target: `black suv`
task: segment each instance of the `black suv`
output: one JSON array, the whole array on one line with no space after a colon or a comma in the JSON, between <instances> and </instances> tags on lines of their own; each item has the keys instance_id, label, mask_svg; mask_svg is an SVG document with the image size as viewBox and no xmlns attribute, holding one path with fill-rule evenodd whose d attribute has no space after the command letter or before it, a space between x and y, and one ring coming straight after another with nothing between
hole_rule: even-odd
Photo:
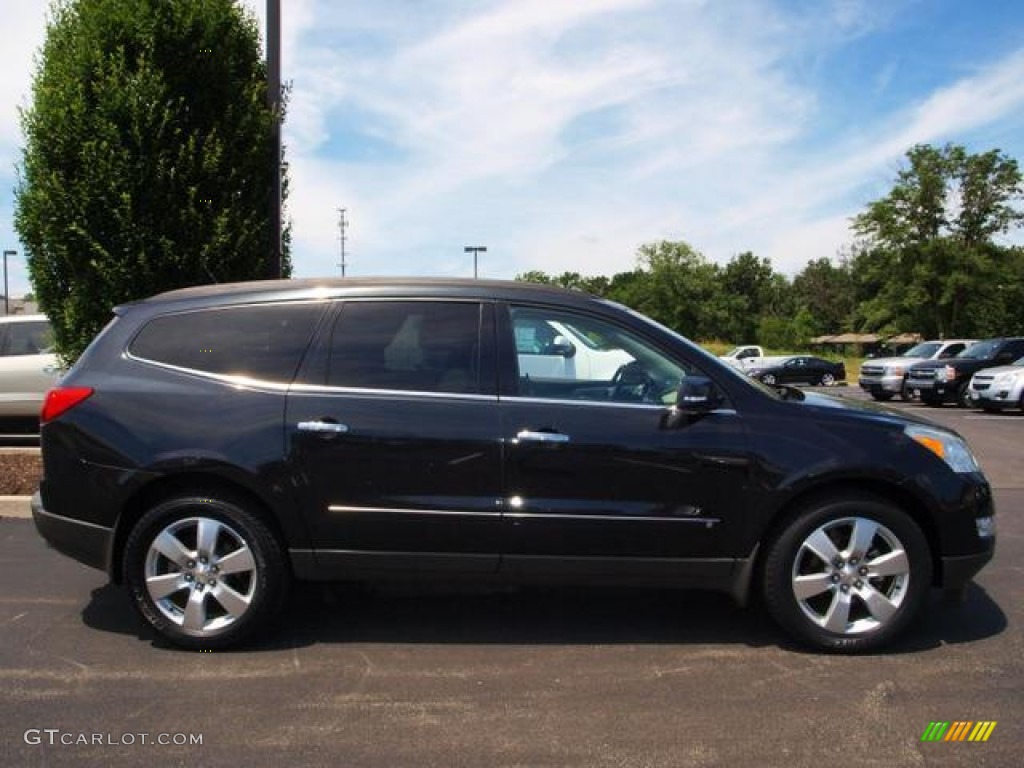
<instances>
[{"instance_id":1,"label":"black suv","mask_svg":"<svg viewBox=\"0 0 1024 768\"><path fill-rule=\"evenodd\" d=\"M674 333L619 305L574 292L522 283L412 280L298 280L200 287L125 305L48 398L41 413L44 477L32 509L38 530L56 548L125 582L142 617L165 638L194 650L224 647L251 637L277 614L292 580L446 579L470 583L544 581L712 588L730 593L742 603L755 586L775 619L795 637L821 650L860 651L883 645L908 625L932 586L960 588L993 556L994 510L989 486L963 439L947 429L876 407L755 382Z\"/></svg>"},{"instance_id":2,"label":"black suv","mask_svg":"<svg viewBox=\"0 0 1024 768\"><path fill-rule=\"evenodd\" d=\"M968 390L972 376L979 370L1010 364L1024 355L1024 337L994 338L976 342L953 358L942 360L931 360L918 363L910 367L907 376L907 388L918 391L924 404L936 406L950 401L964 407L972 407Z\"/></svg>"}]
</instances>

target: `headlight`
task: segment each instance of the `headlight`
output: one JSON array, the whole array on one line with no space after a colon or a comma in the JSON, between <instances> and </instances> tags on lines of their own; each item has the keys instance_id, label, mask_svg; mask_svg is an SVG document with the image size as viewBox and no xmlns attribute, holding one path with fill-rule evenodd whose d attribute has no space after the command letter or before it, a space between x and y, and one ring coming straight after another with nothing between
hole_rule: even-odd
<instances>
[{"instance_id":1,"label":"headlight","mask_svg":"<svg viewBox=\"0 0 1024 768\"><path fill-rule=\"evenodd\" d=\"M894 376L903 376L905 372L904 368L900 366L895 366L888 369L888 374Z\"/></svg>"},{"instance_id":2,"label":"headlight","mask_svg":"<svg viewBox=\"0 0 1024 768\"><path fill-rule=\"evenodd\" d=\"M954 472L962 473L981 472L980 467L966 442L954 434L940 430L916 425L905 427L905 433L912 439L933 453L947 463Z\"/></svg>"},{"instance_id":3,"label":"headlight","mask_svg":"<svg viewBox=\"0 0 1024 768\"><path fill-rule=\"evenodd\" d=\"M1018 377L1024 374L1013 372L999 374L993 378L993 383L1003 386L1010 387L1014 386Z\"/></svg>"},{"instance_id":4,"label":"headlight","mask_svg":"<svg viewBox=\"0 0 1024 768\"><path fill-rule=\"evenodd\" d=\"M957 373L954 367L948 365L944 367L936 370L936 379L939 381L955 380Z\"/></svg>"}]
</instances>

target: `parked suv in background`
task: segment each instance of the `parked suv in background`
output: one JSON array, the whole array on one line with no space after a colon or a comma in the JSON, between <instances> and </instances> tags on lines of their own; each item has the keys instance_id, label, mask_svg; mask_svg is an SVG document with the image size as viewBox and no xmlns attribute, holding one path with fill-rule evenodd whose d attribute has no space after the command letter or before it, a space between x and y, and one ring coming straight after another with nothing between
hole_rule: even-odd
<instances>
[{"instance_id":1,"label":"parked suv in background","mask_svg":"<svg viewBox=\"0 0 1024 768\"><path fill-rule=\"evenodd\" d=\"M858 384L877 401L888 401L898 394L904 401L913 399L912 391L906 384L906 377L911 365L928 360L942 360L956 356L975 340L933 340L921 342L899 356L866 360L861 366Z\"/></svg>"},{"instance_id":2,"label":"parked suv in background","mask_svg":"<svg viewBox=\"0 0 1024 768\"><path fill-rule=\"evenodd\" d=\"M37 417L47 391L53 386L58 375L58 364L56 355L52 353L52 330L45 315L13 315L0 317L0 417Z\"/></svg>"},{"instance_id":3,"label":"parked suv in background","mask_svg":"<svg viewBox=\"0 0 1024 768\"><path fill-rule=\"evenodd\" d=\"M972 377L968 391L971 404L987 411L996 411L1008 408L1018 408L1024 412L1024 357L1021 357L1011 365L985 369L977 373Z\"/></svg>"},{"instance_id":4,"label":"parked suv in background","mask_svg":"<svg viewBox=\"0 0 1024 768\"><path fill-rule=\"evenodd\" d=\"M907 375L907 386L920 392L921 401L929 405L940 405L946 402L953 402L963 407L971 406L968 389L971 378L978 370L1009 364L1024 355L1024 337L995 338L977 342L953 358L944 361L938 360L919 363L912 366Z\"/></svg>"},{"instance_id":5,"label":"parked suv in background","mask_svg":"<svg viewBox=\"0 0 1024 768\"><path fill-rule=\"evenodd\" d=\"M45 401L41 439L44 475L32 508L37 529L55 547L125 583L144 621L172 642L194 649L223 648L251 637L277 615L292 580L443 580L472 584L535 581L698 587L726 591L743 603L752 587L760 591L772 616L793 636L820 650L861 651L880 647L908 626L934 586L960 588L992 557L996 538L991 490L965 442L956 433L920 419L790 388L764 386L651 320L608 301L552 287L490 281L296 280L213 286L176 291L124 306ZM615 372L529 374L530 340L547 323L622 359Z\"/></svg>"}]
</instances>

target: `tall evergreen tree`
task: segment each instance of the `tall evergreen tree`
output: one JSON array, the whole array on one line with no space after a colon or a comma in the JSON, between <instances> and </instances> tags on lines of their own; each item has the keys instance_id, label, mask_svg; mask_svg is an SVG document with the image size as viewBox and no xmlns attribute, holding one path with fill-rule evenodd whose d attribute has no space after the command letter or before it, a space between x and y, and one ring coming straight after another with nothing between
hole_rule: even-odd
<instances>
[{"instance_id":1,"label":"tall evergreen tree","mask_svg":"<svg viewBox=\"0 0 1024 768\"><path fill-rule=\"evenodd\" d=\"M261 277L275 245L270 196L277 167L272 127L276 117L266 103L267 80L256 22L235 0L55 0L34 80L31 106L21 114L26 143L19 170L15 224L27 253L31 279L41 307L53 321L58 352L68 361L74 360L107 321L111 306L165 290L191 285ZM284 272L290 275L290 261L284 253Z\"/></svg>"}]
</instances>

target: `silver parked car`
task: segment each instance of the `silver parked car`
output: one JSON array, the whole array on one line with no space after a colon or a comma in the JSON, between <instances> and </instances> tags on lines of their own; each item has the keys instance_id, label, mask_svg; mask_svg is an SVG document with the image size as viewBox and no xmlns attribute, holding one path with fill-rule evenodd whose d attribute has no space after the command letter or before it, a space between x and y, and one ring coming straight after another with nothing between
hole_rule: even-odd
<instances>
[{"instance_id":1,"label":"silver parked car","mask_svg":"<svg viewBox=\"0 0 1024 768\"><path fill-rule=\"evenodd\" d=\"M59 372L57 356L52 352L52 330L45 315L13 315L0 317L0 417L34 417L38 415L47 391L54 386Z\"/></svg>"},{"instance_id":2,"label":"silver parked car","mask_svg":"<svg viewBox=\"0 0 1024 768\"><path fill-rule=\"evenodd\" d=\"M975 340L954 339L950 340L932 340L921 342L899 356L866 360L861 367L858 384L877 401L888 401L898 394L904 400L912 400L913 394L906 384L906 375L911 366L922 361L952 358L972 344Z\"/></svg>"},{"instance_id":3,"label":"silver parked car","mask_svg":"<svg viewBox=\"0 0 1024 768\"><path fill-rule=\"evenodd\" d=\"M1024 356L1009 365L984 369L975 373L969 384L968 395L971 404L987 411L996 411L1008 408L1019 408L1024 412Z\"/></svg>"}]
</instances>

